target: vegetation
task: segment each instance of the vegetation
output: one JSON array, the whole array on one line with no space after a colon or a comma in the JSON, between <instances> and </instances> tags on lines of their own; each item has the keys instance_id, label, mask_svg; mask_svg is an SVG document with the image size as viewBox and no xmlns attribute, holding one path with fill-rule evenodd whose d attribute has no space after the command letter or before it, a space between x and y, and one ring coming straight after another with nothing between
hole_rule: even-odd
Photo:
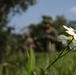
<instances>
[{"instance_id":1,"label":"vegetation","mask_svg":"<svg viewBox=\"0 0 76 75\"><path fill-rule=\"evenodd\" d=\"M37 72L37 75L45 75L44 69L48 67L47 66L58 56L56 56L57 52L53 53L35 53L35 56L32 50L31 49L30 54L27 55L27 53L24 48L25 46L24 47L25 42L25 38L24 34L16 34L11 32L16 28L14 27L8 26L8 22L11 21L7 18L10 17L11 17L17 13L20 13L27 10L29 6L34 4L37 2L34 0L18 0L20 1L16 0L1 0L0 3L0 75L36 75ZM76 66L75 62L76 64L75 56L76 58L76 54L75 52L71 52L65 56L55 63L48 71L49 74L46 75L74 75L76 74ZM67 19L63 16L57 16L55 20L52 19L52 17L44 15L43 17L42 15L42 21L40 23L36 24L32 24L28 25L28 27L25 27L21 30L26 30L24 29L28 28L29 35L30 34L31 34L33 38L38 37L41 32L44 25L44 21L46 20L51 21L52 25L53 23L54 28L56 28L57 29L59 34L60 34L64 33L65 35L64 30L62 26L63 24L68 25L70 25L70 22L67 22ZM59 46L61 45L59 44L58 44Z\"/></svg>"},{"instance_id":2,"label":"vegetation","mask_svg":"<svg viewBox=\"0 0 76 75\"><path fill-rule=\"evenodd\" d=\"M25 74L27 70L26 67L27 69L27 57L26 53L21 53L23 54L19 53L21 54L15 53L17 54L13 54L8 57L6 55L5 59L4 59L2 64L0 64L0 75L28 75L30 74ZM75 75L76 73L76 66L75 62L76 64L75 56L76 58L76 53L74 52L70 52L70 53L63 57L64 58L59 59L59 61L58 61L48 70L49 74L50 75L60 75L58 74L63 75ZM35 55L36 57L36 61L34 62L36 62L33 72L35 71L37 74L38 75L40 75L40 68L41 68L45 69L48 65L48 64L52 62L56 57L57 52L53 53L49 53L51 54L47 53L36 53Z\"/></svg>"},{"instance_id":3,"label":"vegetation","mask_svg":"<svg viewBox=\"0 0 76 75\"><path fill-rule=\"evenodd\" d=\"M16 0L1 0L0 3L0 60L2 60L3 57L7 51L7 46L12 44L9 43L11 42L14 37L15 40L16 36L20 36L18 35L15 36L15 35L10 32L16 28L9 26L8 27L8 22L11 21L7 18L10 17L14 16L16 13L21 13L23 11L27 10L27 9L29 6L34 4L35 2L35 0L18 0L20 1ZM11 38L12 38L12 39L11 40ZM13 44L14 44L14 43L13 42ZM0 62L1 62L2 61L0 61Z\"/></svg>"},{"instance_id":4,"label":"vegetation","mask_svg":"<svg viewBox=\"0 0 76 75\"><path fill-rule=\"evenodd\" d=\"M64 31L63 25L72 26L71 25L70 21L69 21L64 17L66 16L61 15L63 16L59 16L59 15L55 17L57 18L54 19L50 16L43 15L41 18L42 18L41 22L37 24L31 24L26 27L22 28L21 31L23 31L25 33L24 31L27 29L28 29L28 32L33 36L31 37L36 37L40 34L42 30L44 25L44 21L49 20L47 21L51 22L54 28L57 29L57 30L59 34L65 34L65 29ZM72 25L73 28L75 26L73 25Z\"/></svg>"}]
</instances>

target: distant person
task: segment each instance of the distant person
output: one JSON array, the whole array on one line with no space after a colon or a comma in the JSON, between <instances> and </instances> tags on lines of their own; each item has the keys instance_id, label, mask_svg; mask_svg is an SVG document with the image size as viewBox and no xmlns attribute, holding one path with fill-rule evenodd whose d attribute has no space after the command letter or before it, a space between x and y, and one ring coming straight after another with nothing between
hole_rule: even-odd
<instances>
[{"instance_id":1,"label":"distant person","mask_svg":"<svg viewBox=\"0 0 76 75\"><path fill-rule=\"evenodd\" d=\"M34 41L30 34L27 34L25 37L25 48L26 50L30 50L30 47L32 47L32 49L35 49L35 46Z\"/></svg>"},{"instance_id":2,"label":"distant person","mask_svg":"<svg viewBox=\"0 0 76 75\"><path fill-rule=\"evenodd\" d=\"M51 22L47 20L48 21L44 21L44 26L42 31L40 35L41 42L44 49L44 51L55 51L56 49L56 44L58 33L57 31L53 26Z\"/></svg>"}]
</instances>

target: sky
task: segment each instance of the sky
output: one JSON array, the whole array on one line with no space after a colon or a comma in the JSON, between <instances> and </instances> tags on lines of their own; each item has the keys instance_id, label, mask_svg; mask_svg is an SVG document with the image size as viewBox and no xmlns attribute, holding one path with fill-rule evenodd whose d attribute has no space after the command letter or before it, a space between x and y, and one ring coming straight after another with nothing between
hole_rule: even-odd
<instances>
[{"instance_id":1,"label":"sky","mask_svg":"<svg viewBox=\"0 0 76 75\"><path fill-rule=\"evenodd\" d=\"M64 15L67 20L76 20L76 0L37 0L36 4L32 6L29 7L26 11L21 13L22 14L17 14L11 18L11 20L8 25L15 26L16 29L15 32L18 33L20 32L20 28L21 29L28 26L28 25L32 23L35 24L39 23L42 19L41 17L44 15L49 16L50 16L54 19L55 19L57 15Z\"/></svg>"}]
</instances>

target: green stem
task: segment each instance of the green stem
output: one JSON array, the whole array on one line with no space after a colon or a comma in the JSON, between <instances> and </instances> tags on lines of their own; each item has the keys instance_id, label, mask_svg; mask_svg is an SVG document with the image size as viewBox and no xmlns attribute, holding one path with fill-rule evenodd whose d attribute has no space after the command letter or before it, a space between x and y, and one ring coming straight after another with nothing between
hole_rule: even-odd
<instances>
[{"instance_id":1,"label":"green stem","mask_svg":"<svg viewBox=\"0 0 76 75\"><path fill-rule=\"evenodd\" d=\"M66 50L72 41L73 39L68 43L68 44L61 52L55 60L44 70L48 70L59 58L61 58L62 53Z\"/></svg>"},{"instance_id":2,"label":"green stem","mask_svg":"<svg viewBox=\"0 0 76 75\"><path fill-rule=\"evenodd\" d=\"M60 58L64 56L72 50L70 50L68 51L61 56L60 57Z\"/></svg>"}]
</instances>

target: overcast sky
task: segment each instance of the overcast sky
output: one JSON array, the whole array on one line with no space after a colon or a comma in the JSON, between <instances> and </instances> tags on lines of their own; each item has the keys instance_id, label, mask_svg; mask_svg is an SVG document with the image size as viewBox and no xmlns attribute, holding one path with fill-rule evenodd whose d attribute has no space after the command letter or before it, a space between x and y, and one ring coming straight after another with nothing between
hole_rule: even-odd
<instances>
[{"instance_id":1,"label":"overcast sky","mask_svg":"<svg viewBox=\"0 0 76 75\"><path fill-rule=\"evenodd\" d=\"M20 29L26 26L27 26L32 23L36 23L35 24L40 22L41 20L41 16L44 15L51 16L54 20L56 16L59 15L63 15L69 20L76 20L76 0L37 0L37 3L34 5L29 7L27 11L26 9L26 12L24 12L20 15L18 14L13 17L10 22L9 25L15 25L16 29L16 32L19 32Z\"/></svg>"}]
</instances>

